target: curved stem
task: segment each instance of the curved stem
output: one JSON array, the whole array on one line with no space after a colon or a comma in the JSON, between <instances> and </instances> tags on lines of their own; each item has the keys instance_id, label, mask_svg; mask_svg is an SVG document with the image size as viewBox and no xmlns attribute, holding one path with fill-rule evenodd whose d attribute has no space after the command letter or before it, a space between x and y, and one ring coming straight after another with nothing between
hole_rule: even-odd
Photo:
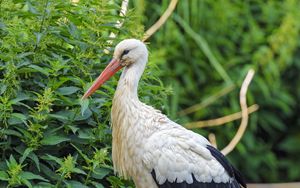
<instances>
[{"instance_id":1,"label":"curved stem","mask_svg":"<svg viewBox=\"0 0 300 188\"><path fill-rule=\"evenodd\" d=\"M240 126L236 134L232 140L230 142L221 152L225 155L226 155L232 151L241 139L244 134L248 124L248 110L246 98L246 95L248 87L254 75L255 71L252 69L250 69L247 74L246 77L243 82L240 92L240 103L242 114L242 118Z\"/></svg>"},{"instance_id":2,"label":"curved stem","mask_svg":"<svg viewBox=\"0 0 300 188\"><path fill-rule=\"evenodd\" d=\"M142 40L142 41L146 41L151 36L165 23L174 10L177 4L178 0L171 0L171 1L167 9L166 10L155 24L154 24L146 31L144 36Z\"/></svg>"}]
</instances>

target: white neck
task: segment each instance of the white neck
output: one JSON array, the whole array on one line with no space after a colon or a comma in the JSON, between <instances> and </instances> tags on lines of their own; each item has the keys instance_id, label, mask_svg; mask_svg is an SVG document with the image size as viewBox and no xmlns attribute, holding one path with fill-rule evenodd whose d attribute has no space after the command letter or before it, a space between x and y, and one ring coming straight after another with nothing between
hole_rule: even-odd
<instances>
[{"instance_id":1,"label":"white neck","mask_svg":"<svg viewBox=\"0 0 300 188\"><path fill-rule=\"evenodd\" d=\"M122 99L120 100L125 100L125 98L136 99L138 100L138 92L137 94L138 88L138 84L141 77L144 71L146 65L147 59L147 57L140 57L137 62L135 62L129 66L124 68L124 69L118 83L117 89L115 93L115 99L118 98Z\"/></svg>"},{"instance_id":2,"label":"white neck","mask_svg":"<svg viewBox=\"0 0 300 188\"><path fill-rule=\"evenodd\" d=\"M112 142L112 155L114 166L115 171L118 171L120 175L126 178L131 174L127 167L130 162L128 155L128 150L127 145L132 145L133 142L135 142L134 135L127 134L128 130L137 133L136 131L132 131L138 128L135 123L138 116L135 115L140 111L135 108L129 108L132 107L136 107L140 106L140 102L138 98L137 90L139 81L144 70L146 65L147 57L143 58L139 58L139 61L135 62L128 67L125 67L119 80L117 89L113 100L112 111L112 134L113 138Z\"/></svg>"}]
</instances>

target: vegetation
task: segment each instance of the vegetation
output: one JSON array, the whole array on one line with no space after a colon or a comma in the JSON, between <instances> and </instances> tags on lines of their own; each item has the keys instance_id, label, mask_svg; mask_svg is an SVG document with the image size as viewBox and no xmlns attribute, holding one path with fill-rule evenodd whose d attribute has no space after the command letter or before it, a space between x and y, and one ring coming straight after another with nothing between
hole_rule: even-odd
<instances>
[{"instance_id":1,"label":"vegetation","mask_svg":"<svg viewBox=\"0 0 300 188\"><path fill-rule=\"evenodd\" d=\"M31 0L23 1L1 0L0 5L0 62L1 66L0 105L0 152L1 156L0 165L0 187L17 187L22 184L31 187L107 187L111 185L118 187L129 184L114 176L110 157L111 149L110 109L111 101L117 81L117 76L113 79L96 94L90 102L80 100L83 93L91 84L93 80L106 65L111 57L112 48L108 54L104 53L104 49L109 49L123 38L143 36L142 27L135 23L135 16L130 11L121 29L116 29L115 24L120 18L118 14L120 2L115 2L94 0L80 1L77 5L68 1L44 0L43 2ZM157 77L155 73L157 69L154 64L150 65L144 78L147 82L142 81L142 97L145 102L154 101L159 105L166 97L166 93ZM119 33L118 39L111 44L107 43L108 37L111 31Z\"/></svg>"},{"instance_id":2,"label":"vegetation","mask_svg":"<svg viewBox=\"0 0 300 188\"><path fill-rule=\"evenodd\" d=\"M0 183L0 187L14 187L23 186L40 188L45 187L133 187L132 182L123 180L114 175L111 162L111 144L110 113L111 101L117 81L117 76L112 79L89 100L80 101L82 94L106 65L110 58L114 45L124 38L142 38L144 30L156 21L168 5L169 1L156 1L132 0L129 7L136 7L123 18L117 15L120 9L120 1L94 0L87 0L76 3L60 0L0 0ZM249 182L266 182L299 181L300 173L299 167L300 142L298 112L298 106L300 93L298 80L300 67L299 46L300 23L299 2L295 0L277 1L227 1L192 0L180 1L174 14L161 29L149 41L150 58L149 64L140 84L139 92L141 100L162 110L174 120L182 123L219 117L239 110L238 91L243 78L250 67L254 68L257 72L248 94L248 102L260 104L260 110L251 116L249 127L241 142L229 156L231 160L245 175ZM211 129L194 130L203 134L210 132L216 133L219 147L223 147L233 136L239 122L232 122L225 126ZM179 116L178 112L197 103L202 103L195 113ZM112 40L112 44L107 42L111 31L118 33L118 37ZM121 28L116 28L115 23L122 19L124 23ZM221 97L214 97L223 90L228 91Z\"/></svg>"}]
</instances>

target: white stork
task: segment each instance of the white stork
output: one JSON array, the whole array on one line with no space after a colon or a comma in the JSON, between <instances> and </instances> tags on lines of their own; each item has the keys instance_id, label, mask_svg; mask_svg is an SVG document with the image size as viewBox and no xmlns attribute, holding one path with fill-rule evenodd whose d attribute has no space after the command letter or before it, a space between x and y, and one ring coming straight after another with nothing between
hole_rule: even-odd
<instances>
[{"instance_id":1,"label":"white stork","mask_svg":"<svg viewBox=\"0 0 300 188\"><path fill-rule=\"evenodd\" d=\"M227 160L224 156L207 141L204 137L184 128L178 124L172 121L158 110L141 102L138 97L137 91L139 81L147 63L148 55L148 51L144 43L135 39L127 39L120 42L115 49L112 60L93 84L84 95L83 98L87 98L120 69L124 68L122 73L113 99L111 116L112 120L112 157L115 171L121 176L125 178L132 178L137 188L169 188L173 187L178 188L193 188L197 187L210 188L234 188L247 187L241 175Z\"/></svg>"}]
</instances>

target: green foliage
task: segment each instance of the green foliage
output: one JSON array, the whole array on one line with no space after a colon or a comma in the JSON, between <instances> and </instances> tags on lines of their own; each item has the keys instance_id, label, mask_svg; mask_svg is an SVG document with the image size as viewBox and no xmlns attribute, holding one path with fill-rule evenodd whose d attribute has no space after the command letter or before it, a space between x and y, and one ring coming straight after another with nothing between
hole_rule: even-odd
<instances>
[{"instance_id":1,"label":"green foliage","mask_svg":"<svg viewBox=\"0 0 300 188\"><path fill-rule=\"evenodd\" d=\"M114 175L110 156L111 148L111 129L109 125L111 101L117 81L117 76L112 79L89 100L80 101L82 94L91 85L93 80L104 68L111 57L112 47L123 38L140 38L143 34L143 27L137 23L134 12L130 10L125 18L121 18L118 14L120 2L92 0L81 1L75 5L71 1L55 0L45 0L41 1L27 0L1 0L0 5L0 109L0 187L16 187L20 186L33 187L92 187L99 188L112 186L117 187L125 187L132 186L132 182L120 179ZM142 81L141 100L146 101L155 101L154 105L160 108L160 104L166 99L166 94L162 84L157 77L159 73L155 61L150 64ZM111 30L120 36L111 44L107 43ZM123 28L119 29L114 26L119 19L124 20ZM109 53L104 53L104 49L109 49Z\"/></svg>"},{"instance_id":2,"label":"green foliage","mask_svg":"<svg viewBox=\"0 0 300 188\"><path fill-rule=\"evenodd\" d=\"M133 187L132 182L123 180L114 175L110 157L111 147L111 130L109 125L111 101L117 81L117 75L94 94L90 100L80 100L83 93L109 61L114 45L124 38L142 38L144 23L146 28L156 21L170 1L153 1L137 0L129 1L136 11L129 11L124 19L118 15L120 1L96 0L87 0L74 4L69 1L55 0L0 0L0 166L0 187L83 187ZM299 119L297 113L300 109L296 104L300 102L299 75L300 66L299 45L300 15L298 9L300 5L297 0L273 1L228 1L190 0L179 2L174 15L168 21L151 39L149 64L141 81L139 91L141 100L162 110L174 120L182 123L222 116L239 110L238 92L243 78L250 67L255 69L257 73L249 89L248 98L249 104L258 103L261 109L250 117L249 128L234 152L229 155L232 161L245 174L248 181L259 182L300 181L299 159L300 151ZM233 122L229 125L207 130L194 130L205 134L210 131L216 133L219 147L222 148L234 135L238 122ZM184 116L177 115L179 111L196 104L198 111ZM107 43L111 31L118 33L118 39L112 40L112 44ZM123 28L119 29L114 26L119 19L124 20ZM103 49L109 49L109 54L105 53ZM169 84L165 88L163 83Z\"/></svg>"},{"instance_id":3,"label":"green foliage","mask_svg":"<svg viewBox=\"0 0 300 188\"><path fill-rule=\"evenodd\" d=\"M215 118L239 111L239 88L249 68L253 68L257 71L248 93L248 104L257 103L260 107L259 111L251 115L249 126L246 133L234 152L229 155L233 163L246 175L246 179L251 182L275 182L296 181L300 180L299 160L300 150L298 146L300 142L299 108L297 105L300 101L299 79L300 63L299 50L300 26L299 1L295 0L275 1L230 1L191 0L187 1L180 1L173 15L168 21L154 36L150 41L153 49L152 54L159 53L161 61L159 65L163 72L161 76L163 82L171 86L174 92L169 98L166 111L172 118L182 123ZM143 23L150 25L155 22L168 5L169 1L163 1L161 6L155 3L142 0L136 0L135 4L144 4L148 9L140 9L141 13L147 15ZM237 121L221 127L194 131L203 133L214 132L217 136L219 148L223 148L233 136L239 123ZM184 116L179 116L178 111L197 104L197 111Z\"/></svg>"}]
</instances>

